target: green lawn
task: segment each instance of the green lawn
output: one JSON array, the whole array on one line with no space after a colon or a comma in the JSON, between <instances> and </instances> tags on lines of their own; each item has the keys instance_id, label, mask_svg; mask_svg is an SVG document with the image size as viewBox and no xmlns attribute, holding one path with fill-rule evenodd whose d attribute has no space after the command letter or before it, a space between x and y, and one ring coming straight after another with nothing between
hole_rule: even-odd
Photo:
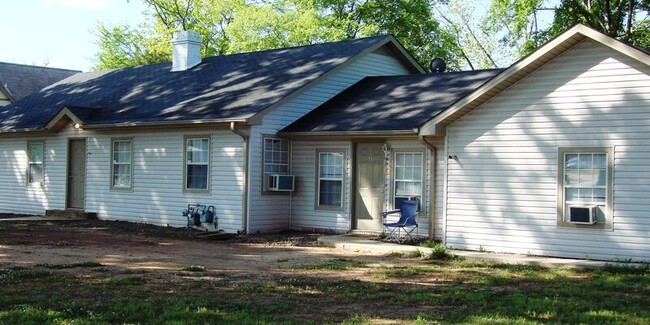
<instances>
[{"instance_id":1,"label":"green lawn","mask_svg":"<svg viewBox=\"0 0 650 325\"><path fill-rule=\"evenodd\" d=\"M512 265L496 265L451 259L438 260L393 256L395 260L413 260L406 267L357 261L349 258L334 258L319 264L309 264L299 268L271 270L262 274L212 272L200 266L192 266L170 274L153 271L117 271L93 261L61 265L40 265L28 268L0 268L0 324L278 324L333 323L356 324L392 323L423 324L650 324L650 268L647 264L637 268L611 267L596 269L549 268Z\"/></svg>"}]
</instances>

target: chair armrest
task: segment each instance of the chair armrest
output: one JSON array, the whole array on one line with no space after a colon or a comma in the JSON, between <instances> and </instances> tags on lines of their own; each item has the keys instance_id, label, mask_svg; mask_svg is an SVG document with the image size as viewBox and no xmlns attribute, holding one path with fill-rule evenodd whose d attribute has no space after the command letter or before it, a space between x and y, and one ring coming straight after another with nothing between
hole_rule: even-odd
<instances>
[{"instance_id":1,"label":"chair armrest","mask_svg":"<svg viewBox=\"0 0 650 325\"><path fill-rule=\"evenodd\" d=\"M394 209L396 210L392 210L381 212L380 211L380 216L383 218L385 218L387 215L399 213L402 211L399 209Z\"/></svg>"}]
</instances>

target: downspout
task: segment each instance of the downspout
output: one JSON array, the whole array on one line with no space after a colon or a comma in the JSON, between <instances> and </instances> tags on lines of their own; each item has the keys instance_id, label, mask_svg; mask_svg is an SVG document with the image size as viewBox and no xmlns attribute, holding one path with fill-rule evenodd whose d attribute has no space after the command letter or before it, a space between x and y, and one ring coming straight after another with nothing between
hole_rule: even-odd
<instances>
[{"instance_id":1,"label":"downspout","mask_svg":"<svg viewBox=\"0 0 650 325\"><path fill-rule=\"evenodd\" d=\"M435 207L436 209L435 201L436 187L435 189L436 167L437 162L436 160L437 154L437 150L433 144L428 141L425 137L418 133L419 141L426 147L431 150L431 160L432 158L431 167L431 177L429 177L429 188L431 189L430 198L431 205L428 217L429 235L430 239L433 240L435 233L435 226L433 221L435 214Z\"/></svg>"},{"instance_id":2,"label":"downspout","mask_svg":"<svg viewBox=\"0 0 650 325\"><path fill-rule=\"evenodd\" d=\"M248 184L249 147L249 136L245 133L237 129L236 128L235 122L230 122L230 129L233 133L242 137L244 146L244 150L243 183L242 206L242 228L239 233L247 233L248 217L248 203L247 205L249 191Z\"/></svg>"}]
</instances>

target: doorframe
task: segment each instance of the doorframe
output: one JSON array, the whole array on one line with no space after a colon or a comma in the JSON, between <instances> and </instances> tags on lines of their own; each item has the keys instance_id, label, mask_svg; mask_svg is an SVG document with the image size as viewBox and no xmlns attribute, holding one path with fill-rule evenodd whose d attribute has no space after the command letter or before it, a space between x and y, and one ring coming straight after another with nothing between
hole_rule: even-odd
<instances>
[{"instance_id":1,"label":"doorframe","mask_svg":"<svg viewBox=\"0 0 650 325\"><path fill-rule=\"evenodd\" d=\"M80 208L71 208L69 204L70 178L71 168L71 143L74 141L78 141L83 140L85 146L84 155L84 159L88 158L87 157L87 137L71 137L67 139L66 147L67 146L66 164L65 187L65 210L85 211L85 189L84 190L84 207ZM85 187L86 177L86 167L87 161L85 161L84 166L84 187Z\"/></svg>"},{"instance_id":2,"label":"doorframe","mask_svg":"<svg viewBox=\"0 0 650 325\"><path fill-rule=\"evenodd\" d=\"M360 139L351 141L352 146L351 159L351 186L350 199L351 205L349 209L350 211L350 231L358 230L357 225L356 207L357 195L357 178L358 174L357 161L357 152L358 144L382 144L382 145L387 143L387 139L383 138L374 138L372 139ZM385 206L387 202L383 202L383 206ZM385 163L385 156L381 158L384 159L384 165ZM384 180L384 186L386 186L385 179ZM384 195L383 201L385 201L385 193Z\"/></svg>"}]
</instances>

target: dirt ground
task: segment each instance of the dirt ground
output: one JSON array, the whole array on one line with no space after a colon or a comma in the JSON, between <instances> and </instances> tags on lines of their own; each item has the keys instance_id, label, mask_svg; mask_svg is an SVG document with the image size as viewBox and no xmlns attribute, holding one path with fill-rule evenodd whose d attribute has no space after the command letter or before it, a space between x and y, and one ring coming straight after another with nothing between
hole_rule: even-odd
<instances>
[{"instance_id":1,"label":"dirt ground","mask_svg":"<svg viewBox=\"0 0 650 325\"><path fill-rule=\"evenodd\" d=\"M317 239L320 234L296 232L260 235L239 235L226 239L200 238L195 231L188 229L163 227L114 221L83 220L79 221L0 221L0 267L7 267L45 265L59 265L89 262L101 263L110 272L122 273L125 269L134 270L144 270L172 274L192 266L199 266L210 272L235 272L240 275L245 274L259 275L270 271L282 273L290 269L293 274L308 271L291 270L295 267L324 262L342 258L353 258L361 262L388 264L417 262L412 260L406 260L346 250L317 246ZM358 278L358 274L348 272L340 274L343 277ZM70 272L87 272L82 268L69 268Z\"/></svg>"}]
</instances>

